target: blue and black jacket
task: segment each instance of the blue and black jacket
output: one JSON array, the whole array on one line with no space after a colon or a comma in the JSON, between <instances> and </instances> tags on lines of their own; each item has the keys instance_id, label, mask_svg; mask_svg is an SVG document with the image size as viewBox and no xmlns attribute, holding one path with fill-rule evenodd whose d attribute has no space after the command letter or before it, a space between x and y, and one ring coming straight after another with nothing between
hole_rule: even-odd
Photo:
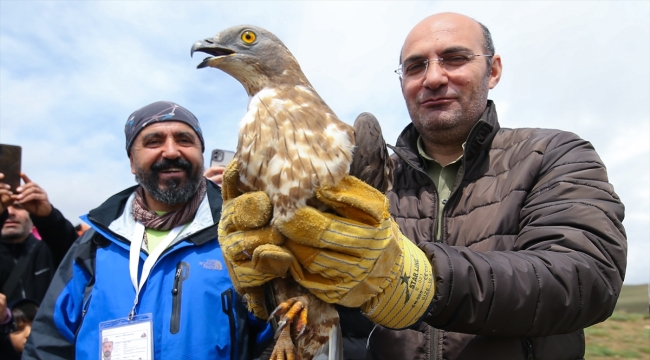
<instances>
[{"instance_id":1,"label":"blue and black jacket","mask_svg":"<svg viewBox=\"0 0 650 360\"><path fill-rule=\"evenodd\" d=\"M137 314L153 313L154 359L252 359L262 350L270 336L270 328L248 313L241 299L232 286L217 238L217 226L221 213L222 197L219 187L207 180L207 195L200 205L194 220L180 233L176 241L166 249L153 267L151 273L142 290L136 310ZM31 335L26 346L23 359L98 359L100 352L99 323L105 321L125 317L129 314L136 294L129 275L129 247L135 224L132 214L135 186L117 194L82 218L92 227L73 245L57 271L34 322ZM140 271L148 253L143 249L140 255Z\"/></svg>"}]
</instances>

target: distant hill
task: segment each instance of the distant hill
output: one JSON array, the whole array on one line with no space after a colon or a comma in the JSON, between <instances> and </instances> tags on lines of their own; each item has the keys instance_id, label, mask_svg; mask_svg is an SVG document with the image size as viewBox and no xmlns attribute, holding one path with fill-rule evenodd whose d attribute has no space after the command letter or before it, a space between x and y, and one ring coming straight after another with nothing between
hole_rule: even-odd
<instances>
[{"instance_id":1,"label":"distant hill","mask_svg":"<svg viewBox=\"0 0 650 360\"><path fill-rule=\"evenodd\" d=\"M641 285L624 285L616 306L615 311L625 311L629 313L637 313L648 314L649 308L648 283Z\"/></svg>"}]
</instances>

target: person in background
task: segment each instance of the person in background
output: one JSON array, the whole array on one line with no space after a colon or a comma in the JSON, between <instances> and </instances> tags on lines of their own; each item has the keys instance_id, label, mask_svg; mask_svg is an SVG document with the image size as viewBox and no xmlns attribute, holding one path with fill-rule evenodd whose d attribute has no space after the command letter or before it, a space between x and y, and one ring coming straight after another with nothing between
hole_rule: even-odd
<instances>
[{"instance_id":1,"label":"person in background","mask_svg":"<svg viewBox=\"0 0 650 360\"><path fill-rule=\"evenodd\" d=\"M6 295L9 304L21 299L30 299L40 303L44 296L58 266L66 253L78 236L73 226L49 201L46 191L37 184L31 181L27 174L21 174L24 184L17 188L15 193L10 192L8 185L2 182L4 175L0 173L0 189L2 193L0 204L0 263L4 264L0 268L0 292ZM38 240L32 233L34 225L38 228L42 241Z\"/></svg>"},{"instance_id":2,"label":"person in background","mask_svg":"<svg viewBox=\"0 0 650 360\"><path fill-rule=\"evenodd\" d=\"M78 236L81 236L84 232L90 228L87 224L83 223L81 223L75 226L75 230L77 231Z\"/></svg>"},{"instance_id":3,"label":"person in background","mask_svg":"<svg viewBox=\"0 0 650 360\"><path fill-rule=\"evenodd\" d=\"M31 332L32 324L38 310L38 303L29 299L22 299L11 305L12 318L15 325L14 330L10 333L10 337L14 350L21 355L23 351L28 338Z\"/></svg>"},{"instance_id":4,"label":"person in background","mask_svg":"<svg viewBox=\"0 0 650 360\"><path fill-rule=\"evenodd\" d=\"M13 321L12 313L7 304L7 300L4 294L0 293L0 358L9 360L20 359L20 355L15 350L11 341L10 334L14 329L15 325ZM0 194L2 194L3 189L0 189Z\"/></svg>"},{"instance_id":5,"label":"person in background","mask_svg":"<svg viewBox=\"0 0 650 360\"><path fill-rule=\"evenodd\" d=\"M0 314L4 314L5 320L0 315L0 359L5 360L19 360L24 349L25 344L31 332L31 326L38 309L38 305L35 301L28 299L22 299L8 307L4 295L0 294ZM12 310L8 311L9 307Z\"/></svg>"}]
</instances>

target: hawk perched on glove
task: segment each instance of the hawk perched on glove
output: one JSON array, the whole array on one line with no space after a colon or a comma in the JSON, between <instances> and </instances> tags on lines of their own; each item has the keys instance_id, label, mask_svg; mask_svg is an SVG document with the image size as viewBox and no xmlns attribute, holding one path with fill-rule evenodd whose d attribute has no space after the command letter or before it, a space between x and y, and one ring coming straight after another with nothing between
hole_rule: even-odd
<instances>
[{"instance_id":1,"label":"hawk perched on glove","mask_svg":"<svg viewBox=\"0 0 650 360\"><path fill-rule=\"evenodd\" d=\"M192 53L199 51L210 55L199 64L197 68L214 67L228 73L241 83L250 97L248 111L241 121L235 161L239 170L239 188L240 192L263 191L270 197L273 208L273 221L290 219L297 209L309 205L325 209L314 196L317 188L324 186L334 186L349 174L360 178L381 191L388 191L392 182L392 165L378 123L372 115L365 113L358 117L354 128L340 120L315 91L303 73L297 61L287 48L275 35L259 27L244 25L227 29L212 37L193 44ZM327 326L336 328L338 323L336 309L313 297L308 303L321 303L317 310L320 314L309 313L309 327ZM328 338L329 331L319 331L322 336L312 336L310 341L319 346ZM315 352L301 354L301 359L311 359ZM282 301L293 295L279 294L278 300ZM281 292L287 291L285 287L274 287ZM285 279L275 279L273 283L289 281Z\"/></svg>"}]
</instances>

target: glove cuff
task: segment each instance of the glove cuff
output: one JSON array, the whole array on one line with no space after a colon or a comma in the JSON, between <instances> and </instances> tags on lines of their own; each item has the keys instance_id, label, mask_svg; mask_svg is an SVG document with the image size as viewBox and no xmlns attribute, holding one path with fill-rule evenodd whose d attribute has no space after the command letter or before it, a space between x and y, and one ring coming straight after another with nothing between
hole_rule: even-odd
<instances>
[{"instance_id":1,"label":"glove cuff","mask_svg":"<svg viewBox=\"0 0 650 360\"><path fill-rule=\"evenodd\" d=\"M426 255L414 244L400 233L399 245L402 251L385 283L380 285L384 290L361 306L361 309L371 321L392 329L401 329L409 327L419 321L424 315L433 299L435 292L435 283L433 279L433 269Z\"/></svg>"},{"instance_id":2,"label":"glove cuff","mask_svg":"<svg viewBox=\"0 0 650 360\"><path fill-rule=\"evenodd\" d=\"M268 320L268 313L265 306L265 295L262 287L254 287L252 288L248 288L244 296L247 303L248 311L252 313L259 319Z\"/></svg>"}]
</instances>

